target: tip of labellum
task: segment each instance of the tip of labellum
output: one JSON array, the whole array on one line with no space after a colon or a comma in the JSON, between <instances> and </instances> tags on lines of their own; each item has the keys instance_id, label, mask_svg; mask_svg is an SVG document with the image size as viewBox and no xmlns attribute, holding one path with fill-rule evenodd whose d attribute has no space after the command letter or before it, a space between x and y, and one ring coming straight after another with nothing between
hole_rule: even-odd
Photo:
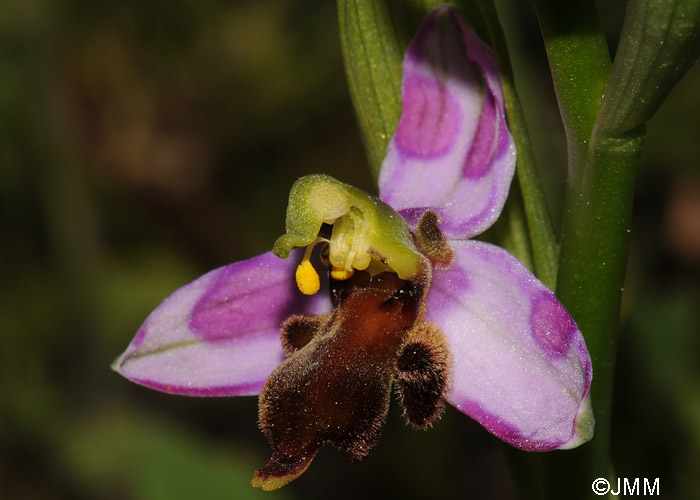
<instances>
[{"instance_id":1,"label":"tip of labellum","mask_svg":"<svg viewBox=\"0 0 700 500\"><path fill-rule=\"evenodd\" d=\"M270 491L278 489L297 478L306 471L316 454L316 451L299 456L299 460L292 463L286 463L273 456L266 466L256 471L251 481L252 487L260 488L265 491Z\"/></svg>"}]
</instances>

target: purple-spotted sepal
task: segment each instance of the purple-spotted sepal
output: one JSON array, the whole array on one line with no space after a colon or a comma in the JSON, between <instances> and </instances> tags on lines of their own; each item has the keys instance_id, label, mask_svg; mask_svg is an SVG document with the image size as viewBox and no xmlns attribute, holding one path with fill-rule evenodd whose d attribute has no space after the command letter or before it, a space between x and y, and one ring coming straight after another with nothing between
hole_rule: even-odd
<instances>
[{"instance_id":1,"label":"purple-spotted sepal","mask_svg":"<svg viewBox=\"0 0 700 500\"><path fill-rule=\"evenodd\" d=\"M591 360L581 333L571 316L551 291L538 280L513 256L501 248L478 241L453 241L454 261L449 269L435 271L426 304L427 318L438 326L448 338L453 358L453 378L446 397L450 403L483 425L486 429L513 446L530 451L543 451L574 447L590 439L593 432L593 417L588 396L592 377Z\"/></svg>"}]
</instances>

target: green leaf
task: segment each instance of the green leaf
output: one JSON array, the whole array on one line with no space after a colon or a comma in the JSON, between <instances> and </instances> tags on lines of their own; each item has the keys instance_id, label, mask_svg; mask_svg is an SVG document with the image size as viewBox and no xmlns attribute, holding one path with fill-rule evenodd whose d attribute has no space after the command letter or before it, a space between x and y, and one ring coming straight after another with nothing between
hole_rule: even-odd
<instances>
[{"instance_id":1,"label":"green leaf","mask_svg":"<svg viewBox=\"0 0 700 500\"><path fill-rule=\"evenodd\" d=\"M549 62L564 127L566 131L570 162L569 168L578 169L577 165L585 160L592 131L601 104L611 65L607 45L593 0L582 0L567 2L556 2L549 0L534 0Z\"/></svg>"},{"instance_id":2,"label":"green leaf","mask_svg":"<svg viewBox=\"0 0 700 500\"><path fill-rule=\"evenodd\" d=\"M700 0L630 0L621 35L621 40L614 62L597 125L599 135L609 137L622 135L644 124L656 111L673 87L700 55Z\"/></svg>"}]
</instances>

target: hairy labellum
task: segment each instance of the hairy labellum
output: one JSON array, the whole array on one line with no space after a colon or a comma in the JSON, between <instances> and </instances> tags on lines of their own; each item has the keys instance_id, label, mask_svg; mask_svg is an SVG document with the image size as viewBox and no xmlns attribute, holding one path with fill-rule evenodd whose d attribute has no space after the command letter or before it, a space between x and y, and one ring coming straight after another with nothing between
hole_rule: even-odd
<instances>
[{"instance_id":1,"label":"hairy labellum","mask_svg":"<svg viewBox=\"0 0 700 500\"><path fill-rule=\"evenodd\" d=\"M297 315L286 321L282 329L283 344L289 356L269 377L259 398L260 427L271 442L273 453L267 465L255 473L252 484L267 490L281 487L304 472L322 445L328 442L350 454L355 461L364 458L376 444L385 423L393 381L397 377L408 420L419 428L439 416L441 406L440 399L446 383L447 357L430 355L447 345L441 339L439 348L425 345L425 332L430 331L433 337L440 337L436 327L430 327L419 319L422 313L422 295L413 283L385 276L381 279L367 280L369 286L357 286L364 278L358 273L358 277L336 284L337 307L331 314L317 317Z\"/></svg>"}]
</instances>

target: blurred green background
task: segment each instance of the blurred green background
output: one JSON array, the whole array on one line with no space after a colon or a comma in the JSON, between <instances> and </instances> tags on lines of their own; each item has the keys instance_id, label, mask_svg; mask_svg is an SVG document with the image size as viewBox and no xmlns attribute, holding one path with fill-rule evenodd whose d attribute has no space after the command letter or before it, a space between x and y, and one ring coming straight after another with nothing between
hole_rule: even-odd
<instances>
[{"instance_id":1,"label":"blurred green background","mask_svg":"<svg viewBox=\"0 0 700 500\"><path fill-rule=\"evenodd\" d=\"M248 486L253 471L266 463L270 449L257 427L257 398L203 399L168 396L130 384L109 369L150 311L176 288L212 268L267 251L283 229L287 192L296 177L320 171L373 191L345 84L334 2L278 0L228 2L209 0L91 2L87 0L3 0L0 4L0 310L3 343L0 349L0 499L61 499L374 498L515 498L498 440L451 407L432 431L419 432L405 426L395 403L380 444L368 459L356 465L330 447L324 448L305 475L280 491L266 495ZM648 141L640 171L620 339L613 416L616 476L660 478L662 498L693 498L700 489L700 135L700 69L696 66L680 83L648 127ZM560 219L566 152L538 28L527 3L501 0L518 82L555 223ZM601 3L613 50L624 10L623 1Z\"/></svg>"}]
</instances>

